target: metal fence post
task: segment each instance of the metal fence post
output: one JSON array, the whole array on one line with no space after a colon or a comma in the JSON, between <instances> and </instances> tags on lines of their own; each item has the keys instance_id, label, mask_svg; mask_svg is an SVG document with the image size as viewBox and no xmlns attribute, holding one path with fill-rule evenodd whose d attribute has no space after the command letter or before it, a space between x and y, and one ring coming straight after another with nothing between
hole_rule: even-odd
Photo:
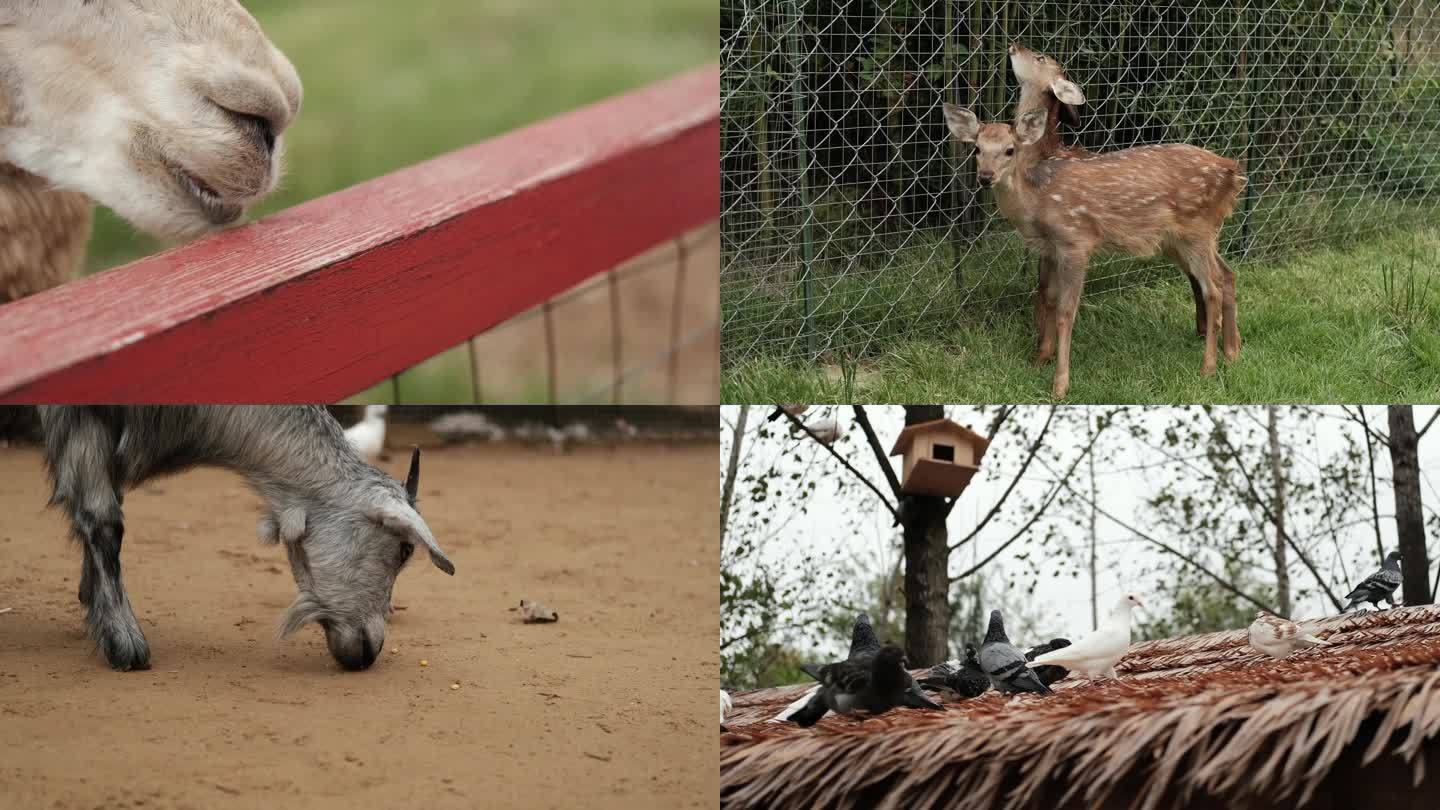
<instances>
[{"instance_id":1,"label":"metal fence post","mask_svg":"<svg viewBox=\"0 0 1440 810\"><path fill-rule=\"evenodd\" d=\"M804 316L803 327L808 351L812 361L818 353L818 338L814 326L814 301L812 285L812 266L814 258L813 229L813 214L809 197L808 176L810 169L810 157L806 132L808 124L808 111L805 104L804 71L805 64L801 44L801 27L804 20L799 0L790 0L792 26L787 41L793 76L791 88L797 163L796 172L799 203L801 254L801 284L804 303Z\"/></svg>"},{"instance_id":2,"label":"metal fence post","mask_svg":"<svg viewBox=\"0 0 1440 810\"><path fill-rule=\"evenodd\" d=\"M1252 148L1255 137L1255 114L1256 100L1253 94L1250 78L1253 71L1248 69L1247 60L1250 27L1246 25L1248 8L1244 0L1234 0L1237 13L1236 28L1242 38L1237 53L1237 64L1244 102L1246 123L1244 137L1243 158L1244 170L1249 178L1243 193L1241 220L1241 258L1249 258L1251 243L1250 224L1253 206L1253 190L1258 180L1258 167L1253 164Z\"/></svg>"}]
</instances>

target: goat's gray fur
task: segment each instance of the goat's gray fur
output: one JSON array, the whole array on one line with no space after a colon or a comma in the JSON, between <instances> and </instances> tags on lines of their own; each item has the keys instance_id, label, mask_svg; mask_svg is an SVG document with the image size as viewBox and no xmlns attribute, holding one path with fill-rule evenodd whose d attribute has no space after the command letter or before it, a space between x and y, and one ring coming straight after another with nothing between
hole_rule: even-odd
<instances>
[{"instance_id":1,"label":"goat's gray fur","mask_svg":"<svg viewBox=\"0 0 1440 810\"><path fill-rule=\"evenodd\" d=\"M41 418L53 491L51 504L64 508L85 554L78 597L87 608L88 631L115 670L148 669L150 652L121 580L120 551L123 534L123 492L155 477L202 465L217 466L240 472L267 503L258 528L262 542L283 542L300 593L279 626L282 637L313 621L322 625L331 654L347 669L368 668L382 649L394 580L416 546L424 546L435 565L452 576L455 571L415 509L419 454L416 449L406 487L363 461L348 443L339 424L321 406L43 406Z\"/></svg>"}]
</instances>

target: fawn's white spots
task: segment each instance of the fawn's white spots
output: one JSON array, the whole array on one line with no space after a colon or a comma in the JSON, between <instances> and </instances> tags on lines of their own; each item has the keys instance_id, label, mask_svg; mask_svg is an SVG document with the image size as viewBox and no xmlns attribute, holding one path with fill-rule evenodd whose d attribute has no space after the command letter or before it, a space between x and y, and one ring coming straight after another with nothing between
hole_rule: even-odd
<instances>
[{"instance_id":1,"label":"fawn's white spots","mask_svg":"<svg viewBox=\"0 0 1440 810\"><path fill-rule=\"evenodd\" d=\"M1062 199L1059 194L1051 194L1051 199L1059 203Z\"/></svg>"}]
</instances>

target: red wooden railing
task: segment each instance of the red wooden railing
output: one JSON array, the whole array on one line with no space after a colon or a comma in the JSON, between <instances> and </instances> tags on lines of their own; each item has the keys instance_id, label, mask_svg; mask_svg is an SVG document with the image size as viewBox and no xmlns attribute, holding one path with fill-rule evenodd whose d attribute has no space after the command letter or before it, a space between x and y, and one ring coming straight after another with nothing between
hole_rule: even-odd
<instances>
[{"instance_id":1,"label":"red wooden railing","mask_svg":"<svg viewBox=\"0 0 1440 810\"><path fill-rule=\"evenodd\" d=\"M719 73L710 67L584 108L305 204L246 226L0 307L0 402L333 402L375 384L648 249L719 217Z\"/></svg>"}]
</instances>

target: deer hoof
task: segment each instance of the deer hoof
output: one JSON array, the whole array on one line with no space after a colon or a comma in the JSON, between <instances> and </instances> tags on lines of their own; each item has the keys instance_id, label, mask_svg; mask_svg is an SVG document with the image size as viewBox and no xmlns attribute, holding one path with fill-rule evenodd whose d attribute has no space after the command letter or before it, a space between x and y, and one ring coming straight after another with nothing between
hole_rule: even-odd
<instances>
[{"instance_id":1,"label":"deer hoof","mask_svg":"<svg viewBox=\"0 0 1440 810\"><path fill-rule=\"evenodd\" d=\"M1056 380L1052 389L1052 398L1057 400L1065 398L1068 392L1069 386L1068 380L1063 381Z\"/></svg>"},{"instance_id":2,"label":"deer hoof","mask_svg":"<svg viewBox=\"0 0 1440 810\"><path fill-rule=\"evenodd\" d=\"M1225 357L1228 362L1233 362L1237 360L1240 354L1240 347L1236 344L1235 346L1226 348L1225 351Z\"/></svg>"},{"instance_id":3,"label":"deer hoof","mask_svg":"<svg viewBox=\"0 0 1440 810\"><path fill-rule=\"evenodd\" d=\"M1051 353L1042 352L1038 352L1032 356L1031 363L1032 367L1043 367L1049 363L1053 356Z\"/></svg>"},{"instance_id":4,"label":"deer hoof","mask_svg":"<svg viewBox=\"0 0 1440 810\"><path fill-rule=\"evenodd\" d=\"M1202 376L1207 377L1212 377L1216 375L1217 371L1215 360L1207 360L1202 366Z\"/></svg>"}]
</instances>

